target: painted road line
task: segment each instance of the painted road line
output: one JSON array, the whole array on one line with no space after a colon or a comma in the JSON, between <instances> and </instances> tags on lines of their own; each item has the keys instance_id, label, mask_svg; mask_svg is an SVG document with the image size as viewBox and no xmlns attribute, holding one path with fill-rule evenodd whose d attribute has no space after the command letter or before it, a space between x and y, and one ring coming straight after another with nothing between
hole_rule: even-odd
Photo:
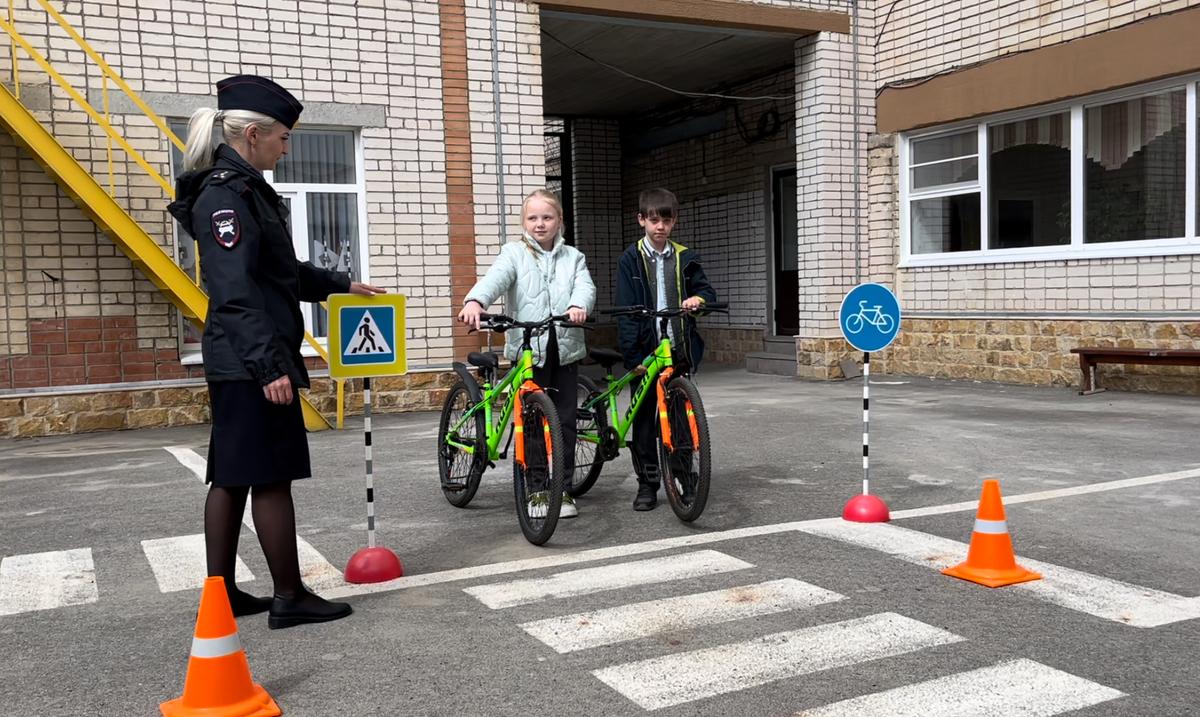
<instances>
[{"instance_id":1,"label":"painted road line","mask_svg":"<svg viewBox=\"0 0 1200 717\"><path fill-rule=\"evenodd\" d=\"M204 534L190 535L141 541L142 548L158 583L160 591L166 593L201 588L207 575L207 567ZM238 555L235 566L235 579L239 582L247 582L255 580L254 576Z\"/></svg>"},{"instance_id":2,"label":"painted road line","mask_svg":"<svg viewBox=\"0 0 1200 717\"><path fill-rule=\"evenodd\" d=\"M297 536L297 550L302 578L307 586L315 590L326 591L334 589L344 589L347 585L341 572L324 558L322 554L313 546L301 537ZM187 468L202 482L206 481L207 461L192 449L185 446L173 446L164 448ZM251 498L247 502L243 517L243 523L252 531L256 532L252 517Z\"/></svg>"},{"instance_id":3,"label":"painted road line","mask_svg":"<svg viewBox=\"0 0 1200 717\"><path fill-rule=\"evenodd\" d=\"M565 572L546 577L469 587L464 590L492 609L500 609L555 598L571 597L630 587L710 575L750 568L752 564L715 551L705 550L689 553Z\"/></svg>"},{"instance_id":4,"label":"painted road line","mask_svg":"<svg viewBox=\"0 0 1200 717\"><path fill-rule=\"evenodd\" d=\"M958 642L965 639L946 631L894 613L883 613L875 615L769 635L752 640L604 668L593 672L596 677L644 709L654 710L753 687L784 679L904 654L936 646Z\"/></svg>"},{"instance_id":5,"label":"painted road line","mask_svg":"<svg viewBox=\"0 0 1200 717\"><path fill-rule=\"evenodd\" d=\"M684 630L781 612L803 609L844 599L841 595L798 580L789 578L728 589L631 604L613 608L526 623L520 626L529 634L560 653L565 653L628 641L677 630Z\"/></svg>"},{"instance_id":6,"label":"painted road line","mask_svg":"<svg viewBox=\"0 0 1200 717\"><path fill-rule=\"evenodd\" d=\"M98 594L91 548L69 550L7 556L0 563L0 616L97 602Z\"/></svg>"},{"instance_id":7,"label":"painted road line","mask_svg":"<svg viewBox=\"0 0 1200 717\"><path fill-rule=\"evenodd\" d=\"M995 715L1019 715L1023 717L1048 717L1095 705L1124 696L1122 692L1027 659L1018 659L1012 661L842 701L819 708L801 711L797 717L988 717Z\"/></svg>"},{"instance_id":8,"label":"painted road line","mask_svg":"<svg viewBox=\"0 0 1200 717\"><path fill-rule=\"evenodd\" d=\"M801 531L813 526L844 522L839 518L822 518L810 520L779 523L685 535L676 537L476 566L408 576L381 583L343 586L325 596L333 599L490 577L619 558L754 537ZM1005 496L1005 504L1011 504L1065 498L1079 495L1200 477L1200 469L1195 469L1054 490ZM892 520L978 510L978 499L965 502L892 512Z\"/></svg>"},{"instance_id":9,"label":"painted road line","mask_svg":"<svg viewBox=\"0 0 1200 717\"><path fill-rule=\"evenodd\" d=\"M1050 603L1105 619L1142 628L1149 628L1200 617L1200 598L1189 598L1022 557L1017 560L1025 567L1042 574L1043 579L1011 586L1007 589L1024 591ZM873 524L830 521L804 528L803 532L879 551L912 563L940 569L956 564L965 558L969 546L964 543L893 525L880 523Z\"/></svg>"},{"instance_id":10,"label":"painted road line","mask_svg":"<svg viewBox=\"0 0 1200 717\"><path fill-rule=\"evenodd\" d=\"M1200 469L1186 470L1117 480L1015 495L1004 497L1004 505L1010 505L1076 496L1195 478L1200 477ZM978 508L978 499L966 502L891 512L892 520L974 510Z\"/></svg>"}]
</instances>

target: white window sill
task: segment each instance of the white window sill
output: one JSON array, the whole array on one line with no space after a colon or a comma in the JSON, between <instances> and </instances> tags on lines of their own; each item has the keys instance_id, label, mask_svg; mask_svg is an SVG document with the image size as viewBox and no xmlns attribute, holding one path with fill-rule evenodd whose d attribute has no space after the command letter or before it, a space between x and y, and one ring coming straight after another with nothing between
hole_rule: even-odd
<instances>
[{"instance_id":1,"label":"white window sill","mask_svg":"<svg viewBox=\"0 0 1200 717\"><path fill-rule=\"evenodd\" d=\"M986 264L1061 261L1084 261L1098 259L1176 256L1200 254L1200 242L1183 239L1172 239L1084 245L1079 247L1069 246L1044 247L1040 248L938 253L910 255L902 259L898 268L942 267Z\"/></svg>"}]
</instances>

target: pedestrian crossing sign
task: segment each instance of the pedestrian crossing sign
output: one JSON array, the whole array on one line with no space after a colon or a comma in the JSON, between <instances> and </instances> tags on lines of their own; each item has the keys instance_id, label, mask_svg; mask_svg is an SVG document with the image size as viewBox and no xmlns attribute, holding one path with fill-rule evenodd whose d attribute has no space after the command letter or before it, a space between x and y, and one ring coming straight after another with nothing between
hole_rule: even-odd
<instances>
[{"instance_id":1,"label":"pedestrian crossing sign","mask_svg":"<svg viewBox=\"0 0 1200 717\"><path fill-rule=\"evenodd\" d=\"M406 374L404 331L405 299L404 295L384 294L369 297L350 294L337 294L329 297L329 357L330 375L335 378L368 377Z\"/></svg>"}]
</instances>

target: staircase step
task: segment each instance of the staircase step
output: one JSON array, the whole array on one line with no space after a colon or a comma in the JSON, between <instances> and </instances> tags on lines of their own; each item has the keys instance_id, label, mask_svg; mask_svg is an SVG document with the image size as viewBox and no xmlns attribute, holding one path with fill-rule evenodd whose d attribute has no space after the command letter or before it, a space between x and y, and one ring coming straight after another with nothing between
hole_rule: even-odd
<instances>
[{"instance_id":1,"label":"staircase step","mask_svg":"<svg viewBox=\"0 0 1200 717\"><path fill-rule=\"evenodd\" d=\"M777 353L765 352L755 352L746 355L746 370L751 373L787 376L795 376L797 372L797 365L795 355L785 356Z\"/></svg>"},{"instance_id":2,"label":"staircase step","mask_svg":"<svg viewBox=\"0 0 1200 717\"><path fill-rule=\"evenodd\" d=\"M794 357L796 353L796 342L794 338L789 336L781 337L768 337L764 338L764 350L766 353L777 354Z\"/></svg>"}]
</instances>

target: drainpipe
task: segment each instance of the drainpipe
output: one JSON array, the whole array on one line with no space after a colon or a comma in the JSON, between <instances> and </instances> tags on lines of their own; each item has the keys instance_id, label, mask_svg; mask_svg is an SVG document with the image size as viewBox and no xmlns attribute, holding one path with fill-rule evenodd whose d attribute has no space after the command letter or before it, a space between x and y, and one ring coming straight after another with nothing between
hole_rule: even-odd
<instances>
[{"instance_id":1,"label":"drainpipe","mask_svg":"<svg viewBox=\"0 0 1200 717\"><path fill-rule=\"evenodd\" d=\"M850 0L851 9L852 69L853 154L854 208L852 215L854 219L855 284L862 283L861 252L862 241L861 237L863 230L861 219L861 151L859 91L859 75L860 71L859 54L859 21L857 0Z\"/></svg>"},{"instance_id":2,"label":"drainpipe","mask_svg":"<svg viewBox=\"0 0 1200 717\"><path fill-rule=\"evenodd\" d=\"M498 38L498 0L490 0L490 30L493 97L495 162L497 174L498 230L498 241L501 246L506 242L503 227L506 212L504 166L504 155L502 145L500 80Z\"/></svg>"}]
</instances>

